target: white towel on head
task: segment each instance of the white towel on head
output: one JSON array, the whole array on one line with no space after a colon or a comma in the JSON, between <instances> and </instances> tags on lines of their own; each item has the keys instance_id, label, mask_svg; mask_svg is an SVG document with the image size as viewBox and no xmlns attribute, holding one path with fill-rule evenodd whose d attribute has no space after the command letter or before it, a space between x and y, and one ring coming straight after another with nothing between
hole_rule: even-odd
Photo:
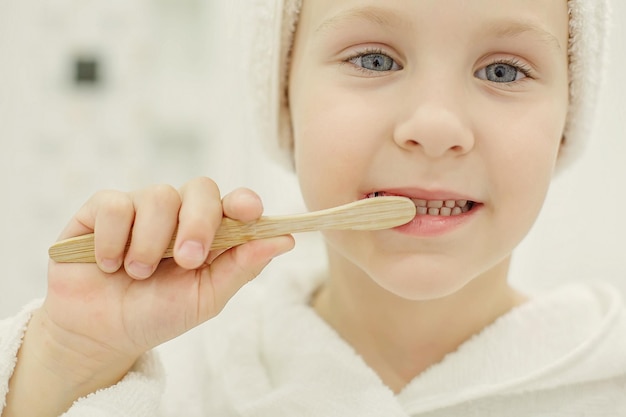
<instances>
[{"instance_id":1,"label":"white towel on head","mask_svg":"<svg viewBox=\"0 0 626 417\"><path fill-rule=\"evenodd\" d=\"M591 134L597 106L598 96L604 76L606 60L610 9L608 0L569 0L570 20L570 42L569 46L570 66L570 106L565 133L565 143L562 148L559 162L561 166L565 166L575 159L583 150Z\"/></svg>"}]
</instances>

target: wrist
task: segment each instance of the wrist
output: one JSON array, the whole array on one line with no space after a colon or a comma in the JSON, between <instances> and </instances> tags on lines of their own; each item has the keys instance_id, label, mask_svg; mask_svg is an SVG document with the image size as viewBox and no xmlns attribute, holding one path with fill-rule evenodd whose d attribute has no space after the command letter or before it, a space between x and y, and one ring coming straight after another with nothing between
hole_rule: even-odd
<instances>
[{"instance_id":1,"label":"wrist","mask_svg":"<svg viewBox=\"0 0 626 417\"><path fill-rule=\"evenodd\" d=\"M85 386L95 379L112 384L120 380L133 365L140 354L133 356L119 352L104 344L60 328L47 318L45 310L41 309L34 313L28 328L24 342L28 342L27 348L35 359L50 373L76 387Z\"/></svg>"},{"instance_id":2,"label":"wrist","mask_svg":"<svg viewBox=\"0 0 626 417\"><path fill-rule=\"evenodd\" d=\"M77 400L99 390L113 385L120 381L133 365L136 359L117 354L104 346L96 346L73 335L65 334L47 321L42 310L38 310L33 315L26 331L22 345L19 351L17 364L9 383L9 392L7 398L7 405L1 417L28 415L33 417L54 416L62 414ZM66 336L64 340L59 336Z\"/></svg>"}]
</instances>

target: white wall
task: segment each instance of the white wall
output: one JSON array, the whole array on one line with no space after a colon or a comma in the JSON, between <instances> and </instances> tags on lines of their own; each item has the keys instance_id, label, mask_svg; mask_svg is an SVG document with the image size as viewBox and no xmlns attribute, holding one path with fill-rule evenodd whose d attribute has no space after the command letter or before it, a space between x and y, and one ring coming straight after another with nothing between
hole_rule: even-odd
<instances>
[{"instance_id":1,"label":"white wall","mask_svg":"<svg viewBox=\"0 0 626 417\"><path fill-rule=\"evenodd\" d=\"M102 188L130 189L161 181L180 184L187 178L203 173L207 155L211 155L213 117L220 104L212 101L213 66L209 59L215 37L209 35L214 18L213 3L200 0L53 0L43 3L32 0L23 0L16 2L0 2L0 202L0 266L0 317L14 310L27 300L45 294L46 250L75 211L95 191ZM72 84L72 63L76 56L94 56L102 61L102 85L92 88Z\"/></svg>"},{"instance_id":2,"label":"white wall","mask_svg":"<svg viewBox=\"0 0 626 417\"><path fill-rule=\"evenodd\" d=\"M302 207L294 177L263 159L261 149L240 111L239 98L245 85L238 77L239 63L234 55L225 52L237 29L222 18L226 2L207 2L200 0L107 0L53 0L44 7L31 0L0 3L0 220L0 317L8 315L29 299L45 294L46 251L69 218L85 199L99 188L129 189L157 182L180 183L196 175L212 175L226 192L242 184L260 191L268 213L298 212ZM626 206L626 128L624 124L626 84L626 34L619 22L626 21L626 2L615 2L612 60L608 72L607 88L603 89L598 127L583 158L556 179L540 219L515 256L511 279L526 289L550 287L567 279L609 279L626 292L626 218L619 210ZM87 91L73 88L68 81L68 60L76 54L96 51L106 60L106 82L101 90ZM292 260L319 249L317 237L303 234Z\"/></svg>"}]
</instances>

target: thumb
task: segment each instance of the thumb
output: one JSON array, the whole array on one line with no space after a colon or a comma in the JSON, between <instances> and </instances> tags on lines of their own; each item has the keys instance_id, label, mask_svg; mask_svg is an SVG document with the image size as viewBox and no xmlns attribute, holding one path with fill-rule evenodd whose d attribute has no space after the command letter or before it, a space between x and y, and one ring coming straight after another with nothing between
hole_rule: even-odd
<instances>
[{"instance_id":1,"label":"thumb","mask_svg":"<svg viewBox=\"0 0 626 417\"><path fill-rule=\"evenodd\" d=\"M199 290L199 321L205 321L217 315L231 298L247 283L259 275L272 259L293 249L295 242L292 236L288 235L265 239L251 241L228 250L217 257L208 267L201 270L202 275L200 279Z\"/></svg>"}]
</instances>

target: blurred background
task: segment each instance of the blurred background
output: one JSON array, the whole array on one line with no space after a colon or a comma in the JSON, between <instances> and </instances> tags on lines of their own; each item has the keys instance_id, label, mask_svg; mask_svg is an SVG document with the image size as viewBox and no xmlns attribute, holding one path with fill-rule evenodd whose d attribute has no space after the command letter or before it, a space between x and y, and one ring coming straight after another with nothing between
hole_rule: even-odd
<instances>
[{"instance_id":1,"label":"blurred background","mask_svg":"<svg viewBox=\"0 0 626 417\"><path fill-rule=\"evenodd\" d=\"M254 189L263 197L269 215L304 211L294 176L266 159L249 118L244 98L249 87L242 74L253 69L245 68L237 49L237 25L231 24L237 13L231 2L198 0L54 0L44 2L22 0L18 2L0 2L0 232L0 318L11 314L28 300L45 295L47 251L76 209L95 191L104 188L128 190L163 182L179 186L189 179L202 174L215 178L224 193L243 185ZM614 2L610 63L600 105L597 128L582 159L556 178L542 214L515 256L510 280L528 291L545 289L569 280L608 280L626 292L626 217L619 211L626 206L626 76L626 32L621 22L626 21L626 2ZM297 249L285 260L299 262L321 249L318 235L299 235Z\"/></svg>"}]
</instances>

